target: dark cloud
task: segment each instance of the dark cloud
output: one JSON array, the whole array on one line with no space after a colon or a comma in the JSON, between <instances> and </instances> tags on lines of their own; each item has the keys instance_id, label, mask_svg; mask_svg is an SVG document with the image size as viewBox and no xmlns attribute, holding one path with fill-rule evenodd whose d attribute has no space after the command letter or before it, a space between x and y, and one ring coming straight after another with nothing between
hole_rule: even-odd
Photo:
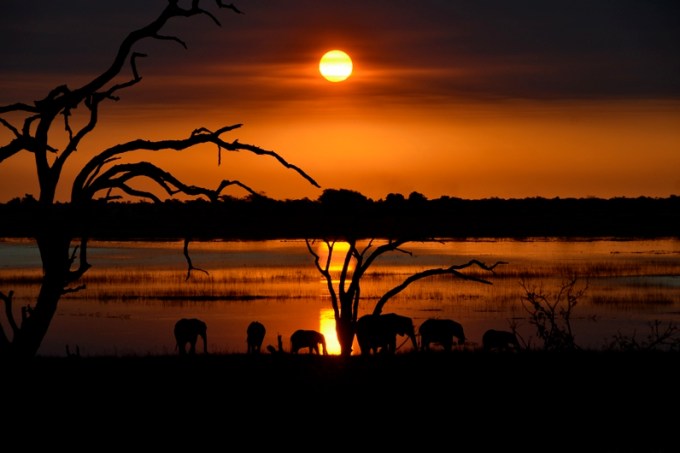
<instances>
[{"instance_id":1,"label":"dark cloud","mask_svg":"<svg viewBox=\"0 0 680 453\"><path fill-rule=\"evenodd\" d=\"M146 42L139 46L151 56L142 65L150 71L191 75L221 67L225 78L234 75L233 83L262 76L262 68L307 63L323 50L334 46L348 49L358 58L357 65L377 73L391 73L394 77L362 85L366 95L424 96L439 99L467 97L506 97L536 99L680 98L680 2L673 0L569 0L487 0L465 1L442 0L406 1L397 0L291 1L251 0L238 5L246 15L236 15L229 11L215 12L223 27L215 27L207 17L189 21L176 20L168 31L187 42L188 50L168 42ZM129 0L114 2L23 0L6 0L0 24L2 78L33 71L61 73L65 77L83 70L88 74L105 69L120 41L129 31L152 20L167 2L160 0L142 2ZM297 96L288 86L278 94L274 85L263 92L276 97ZM251 82L244 93L258 94ZM206 7L214 11L213 2L205 2Z\"/></svg>"}]
</instances>

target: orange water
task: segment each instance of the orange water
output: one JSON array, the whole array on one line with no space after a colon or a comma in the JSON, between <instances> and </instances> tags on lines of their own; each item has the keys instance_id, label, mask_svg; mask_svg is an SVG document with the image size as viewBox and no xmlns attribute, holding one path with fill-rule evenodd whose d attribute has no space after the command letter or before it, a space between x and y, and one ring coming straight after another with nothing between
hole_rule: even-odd
<instances>
[{"instance_id":1,"label":"orange water","mask_svg":"<svg viewBox=\"0 0 680 453\"><path fill-rule=\"evenodd\" d=\"M279 334L286 349L290 335L295 329L314 329L325 333L331 353L339 353L328 291L303 241L274 241L198 242L189 245L193 264L206 272L194 270L189 279L181 242L95 242L90 245L90 261L93 266L83 279L87 289L65 296L40 351L40 355L64 355L66 345L79 348L82 355L137 355L174 353L173 326L180 317L198 317L208 322L208 349L213 352L246 352L246 326L257 319L268 329L263 344L276 346ZM597 349L617 334L645 336L652 321L680 324L680 240L587 241L538 239L523 241L507 240L483 240L437 243L411 243L403 248L412 254L393 252L378 258L363 279L360 314L371 312L379 296L415 272L434 267L446 267L476 259L490 265L497 261L508 261L493 273L480 273L491 285L457 279L448 276L419 280L387 303L384 310L411 316L416 327L428 317L452 318L464 325L469 349L478 346L487 328L507 329L513 321L526 340L534 335L523 308L520 280L542 286L547 295L555 291L565 276L574 274L588 289L571 314L577 345ZM15 309L34 302L40 273L38 253L31 241L0 241L0 291L15 290ZM406 342L399 351L408 351L410 347Z\"/></svg>"}]
</instances>

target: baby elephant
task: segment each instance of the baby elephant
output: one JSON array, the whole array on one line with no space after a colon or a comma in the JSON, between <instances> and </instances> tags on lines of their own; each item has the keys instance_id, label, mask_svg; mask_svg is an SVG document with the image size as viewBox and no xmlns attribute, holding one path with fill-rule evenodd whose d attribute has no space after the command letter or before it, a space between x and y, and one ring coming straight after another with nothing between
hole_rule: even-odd
<instances>
[{"instance_id":1,"label":"baby elephant","mask_svg":"<svg viewBox=\"0 0 680 453\"><path fill-rule=\"evenodd\" d=\"M484 351L520 351L520 345L516 336L513 332L490 329L484 333L482 340Z\"/></svg>"},{"instance_id":2,"label":"baby elephant","mask_svg":"<svg viewBox=\"0 0 680 453\"><path fill-rule=\"evenodd\" d=\"M308 348L310 354L316 353L320 355L319 346L321 344L323 355L328 355L326 347L326 343L325 336L321 333L314 330L296 330L291 336L291 353L297 353L301 349Z\"/></svg>"},{"instance_id":3,"label":"baby elephant","mask_svg":"<svg viewBox=\"0 0 680 453\"><path fill-rule=\"evenodd\" d=\"M266 330L263 324L257 321L252 321L249 325L247 329L247 352L249 353L256 354L260 352L266 331Z\"/></svg>"},{"instance_id":4,"label":"baby elephant","mask_svg":"<svg viewBox=\"0 0 680 453\"><path fill-rule=\"evenodd\" d=\"M204 321L194 318L182 318L176 322L173 330L176 341L176 349L178 349L180 355L184 355L188 354L192 355L196 355L196 344L199 337L203 340L203 352L207 354L207 326ZM189 344L189 350L185 349Z\"/></svg>"},{"instance_id":5,"label":"baby elephant","mask_svg":"<svg viewBox=\"0 0 680 453\"><path fill-rule=\"evenodd\" d=\"M463 344L466 340L463 328L461 324L451 319L437 319L431 318L424 321L420 326L419 331L421 338L421 349L425 351L429 350L432 343L439 344L448 352L452 350L454 336L459 344Z\"/></svg>"}]
</instances>

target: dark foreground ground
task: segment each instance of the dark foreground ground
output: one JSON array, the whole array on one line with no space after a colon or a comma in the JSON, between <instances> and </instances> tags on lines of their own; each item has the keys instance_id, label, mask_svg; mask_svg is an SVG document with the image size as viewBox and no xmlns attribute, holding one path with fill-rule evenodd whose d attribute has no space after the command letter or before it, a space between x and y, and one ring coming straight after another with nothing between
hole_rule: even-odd
<instances>
[{"instance_id":1,"label":"dark foreground ground","mask_svg":"<svg viewBox=\"0 0 680 453\"><path fill-rule=\"evenodd\" d=\"M618 451L655 452L676 451L680 441L680 353L616 353L582 352L566 354L532 352L508 354L456 353L401 354L391 357L352 357L262 354L257 356L238 354L187 357L169 356L127 357L39 358L23 363L3 363L3 387L6 395L23 404L4 404L5 413L26 426L47 421L59 432L87 432L101 441L117 443L133 437L160 444L179 442L224 442L225 447L237 441L277 450L306 449L368 451L441 449L452 452L493 451L499 447L513 451Z\"/></svg>"}]
</instances>

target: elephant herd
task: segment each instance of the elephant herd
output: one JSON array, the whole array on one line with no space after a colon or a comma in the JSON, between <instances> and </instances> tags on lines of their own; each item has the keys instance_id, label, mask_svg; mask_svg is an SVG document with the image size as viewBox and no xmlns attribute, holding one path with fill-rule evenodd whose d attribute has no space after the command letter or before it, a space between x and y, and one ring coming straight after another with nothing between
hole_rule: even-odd
<instances>
[{"instance_id":1,"label":"elephant herd","mask_svg":"<svg viewBox=\"0 0 680 453\"><path fill-rule=\"evenodd\" d=\"M422 322L418 330L420 338L420 348L417 343L415 328L411 318L393 313L376 315L372 314L363 316L357 320L356 336L362 355L375 354L379 352L391 354L396 352L397 336L406 336L416 351L430 351L433 345L438 345L449 353L455 345L465 344L466 340L463 327L460 323L450 319L429 318ZM484 351L517 351L521 349L518 339L514 332L490 329L484 333L482 340Z\"/></svg>"},{"instance_id":2,"label":"elephant herd","mask_svg":"<svg viewBox=\"0 0 680 453\"><path fill-rule=\"evenodd\" d=\"M454 345L463 345L466 341L463 326L454 320L433 318L426 319L419 327L420 347L417 340L414 324L411 318L393 313L379 315L371 314L360 317L356 325L356 335L362 356L379 353L394 354L397 349L397 336L406 336L415 351L430 351L433 345L438 345L448 352L452 350ZM196 319L181 319L176 324L174 330L177 347L181 355L187 354L186 346L189 345L189 354L196 354L196 343L199 337L203 340L203 351L207 354L207 327L204 321ZM310 354L328 354L325 336L319 331L299 329L290 336L290 353L297 353L304 349L308 350ZM517 336L511 331L489 329L483 334L482 343L484 351L517 351L521 349ZM265 326L256 320L248 325L246 333L247 353L252 354L259 354L266 332ZM267 346L270 352L283 352L280 335L278 351L273 346Z\"/></svg>"}]
</instances>

